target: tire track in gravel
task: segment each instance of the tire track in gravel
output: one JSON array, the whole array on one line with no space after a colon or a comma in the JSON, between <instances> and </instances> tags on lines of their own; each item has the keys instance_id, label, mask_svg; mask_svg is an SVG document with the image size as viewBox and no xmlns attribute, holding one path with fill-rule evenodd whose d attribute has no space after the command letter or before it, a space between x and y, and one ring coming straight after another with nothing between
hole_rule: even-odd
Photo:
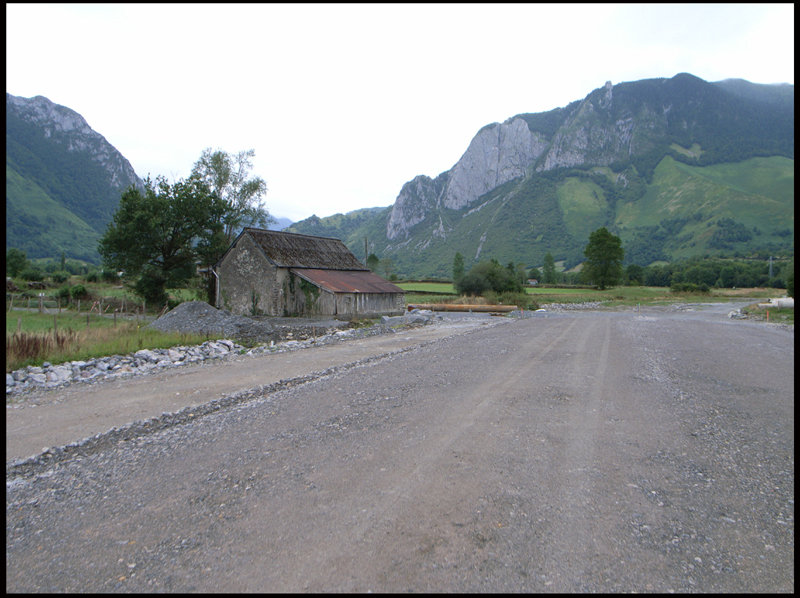
<instances>
[{"instance_id":1,"label":"tire track in gravel","mask_svg":"<svg viewBox=\"0 0 800 598\"><path fill-rule=\"evenodd\" d=\"M299 563L292 575L299 581L303 580L306 587L325 587L328 561L342 560L342 554L353 555L358 553L357 546L363 543L365 537L387 520L399 518L402 513L414 509L431 487L439 483L438 473L442 468L445 455L455 443L468 437L485 439L486 430L474 429L488 423L481 418L496 404L498 397L503 397L520 385L520 380L524 377L567 338L579 321L575 319L566 326L543 349L536 346L539 338L528 338L523 346L511 353L493 369L492 377L470 390L470 395L461 397L459 410L442 422L436 433L428 435L426 445L417 448L415 466L388 487L381 491L385 498L366 512L361 520L336 547L336 554L317 554L308 568ZM564 322L553 321L549 327L563 326ZM489 443L483 442L481 448L486 449Z\"/></svg>"}]
</instances>

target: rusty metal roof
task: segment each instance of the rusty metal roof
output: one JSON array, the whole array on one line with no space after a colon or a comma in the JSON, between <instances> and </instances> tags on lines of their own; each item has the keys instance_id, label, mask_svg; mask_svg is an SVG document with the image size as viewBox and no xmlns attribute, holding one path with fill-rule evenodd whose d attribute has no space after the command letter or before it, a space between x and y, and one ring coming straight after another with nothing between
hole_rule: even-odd
<instances>
[{"instance_id":1,"label":"rusty metal roof","mask_svg":"<svg viewBox=\"0 0 800 598\"><path fill-rule=\"evenodd\" d=\"M370 271L348 271L313 269L291 269L290 272L332 293L405 293L404 290Z\"/></svg>"},{"instance_id":2,"label":"rusty metal roof","mask_svg":"<svg viewBox=\"0 0 800 598\"><path fill-rule=\"evenodd\" d=\"M339 239L317 237L306 235L252 228L245 228L241 234L249 234L257 245L263 250L266 257L278 267L295 268L305 268L331 270L369 271Z\"/></svg>"}]
</instances>

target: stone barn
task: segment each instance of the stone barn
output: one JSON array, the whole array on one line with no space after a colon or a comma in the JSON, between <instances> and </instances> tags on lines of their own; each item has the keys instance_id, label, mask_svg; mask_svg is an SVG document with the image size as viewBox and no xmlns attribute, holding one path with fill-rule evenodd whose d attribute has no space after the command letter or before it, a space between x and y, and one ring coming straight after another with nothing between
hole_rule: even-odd
<instances>
[{"instance_id":1,"label":"stone barn","mask_svg":"<svg viewBox=\"0 0 800 598\"><path fill-rule=\"evenodd\" d=\"M405 307L405 291L370 271L337 239L252 228L245 228L216 265L217 287L216 306L237 315L301 316L333 316L343 319L403 314Z\"/></svg>"}]
</instances>

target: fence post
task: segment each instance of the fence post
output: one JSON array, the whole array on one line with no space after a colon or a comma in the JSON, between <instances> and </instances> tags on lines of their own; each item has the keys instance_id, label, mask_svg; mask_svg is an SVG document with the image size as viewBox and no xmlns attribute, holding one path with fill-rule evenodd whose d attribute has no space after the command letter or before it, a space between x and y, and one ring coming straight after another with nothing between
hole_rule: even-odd
<instances>
[{"instance_id":1,"label":"fence post","mask_svg":"<svg viewBox=\"0 0 800 598\"><path fill-rule=\"evenodd\" d=\"M90 315L91 314L87 313L87 332L89 329L89 321Z\"/></svg>"},{"instance_id":2,"label":"fence post","mask_svg":"<svg viewBox=\"0 0 800 598\"><path fill-rule=\"evenodd\" d=\"M9 309L8 313L10 314L12 310L13 304L13 292L11 295L10 305L9 303Z\"/></svg>"},{"instance_id":3,"label":"fence post","mask_svg":"<svg viewBox=\"0 0 800 598\"><path fill-rule=\"evenodd\" d=\"M115 310L113 315L114 321L114 326L116 329L117 323L117 310Z\"/></svg>"},{"instance_id":4,"label":"fence post","mask_svg":"<svg viewBox=\"0 0 800 598\"><path fill-rule=\"evenodd\" d=\"M60 295L57 299L58 305L58 314L62 313L61 312L61 298Z\"/></svg>"},{"instance_id":5,"label":"fence post","mask_svg":"<svg viewBox=\"0 0 800 598\"><path fill-rule=\"evenodd\" d=\"M38 311L39 315L43 313L43 294L39 293Z\"/></svg>"},{"instance_id":6,"label":"fence post","mask_svg":"<svg viewBox=\"0 0 800 598\"><path fill-rule=\"evenodd\" d=\"M80 312L80 305L81 301L82 300L78 299L77 308L77 313L79 316Z\"/></svg>"},{"instance_id":7,"label":"fence post","mask_svg":"<svg viewBox=\"0 0 800 598\"><path fill-rule=\"evenodd\" d=\"M19 317L18 320L17 333L20 333L21 331L21 317Z\"/></svg>"},{"instance_id":8,"label":"fence post","mask_svg":"<svg viewBox=\"0 0 800 598\"><path fill-rule=\"evenodd\" d=\"M54 339L56 339L57 335L57 316L58 315L54 314Z\"/></svg>"}]
</instances>

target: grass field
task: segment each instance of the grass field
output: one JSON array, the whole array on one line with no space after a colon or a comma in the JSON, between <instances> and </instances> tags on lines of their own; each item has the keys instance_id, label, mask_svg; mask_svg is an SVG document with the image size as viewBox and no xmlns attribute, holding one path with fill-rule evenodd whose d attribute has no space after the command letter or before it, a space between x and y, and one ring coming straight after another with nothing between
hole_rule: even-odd
<instances>
[{"instance_id":1,"label":"grass field","mask_svg":"<svg viewBox=\"0 0 800 598\"><path fill-rule=\"evenodd\" d=\"M64 311L60 314L39 314L35 312L13 311L6 317L6 371L10 372L28 365L41 365L45 360L55 364L75 360L83 360L117 354L123 355L143 349L161 349L181 345L195 345L210 339L222 338L218 335L196 335L169 333L145 327L146 321L141 320L117 318L116 325L112 317L93 315L88 315Z\"/></svg>"},{"instance_id":2,"label":"grass field","mask_svg":"<svg viewBox=\"0 0 800 598\"><path fill-rule=\"evenodd\" d=\"M761 299L783 294L780 290L763 288L747 289L713 289L708 293L673 293L669 288L659 287L617 287L604 290L530 287L525 289L526 293L534 295L538 303L580 303L602 301L608 306L635 305L639 303L664 304L680 301L685 302L722 302L738 298L748 298ZM397 285L407 290L406 303L443 303L452 302L465 303L464 299L456 296L451 283L401 283ZM414 290L429 293L441 292L441 295L415 294Z\"/></svg>"}]
</instances>

